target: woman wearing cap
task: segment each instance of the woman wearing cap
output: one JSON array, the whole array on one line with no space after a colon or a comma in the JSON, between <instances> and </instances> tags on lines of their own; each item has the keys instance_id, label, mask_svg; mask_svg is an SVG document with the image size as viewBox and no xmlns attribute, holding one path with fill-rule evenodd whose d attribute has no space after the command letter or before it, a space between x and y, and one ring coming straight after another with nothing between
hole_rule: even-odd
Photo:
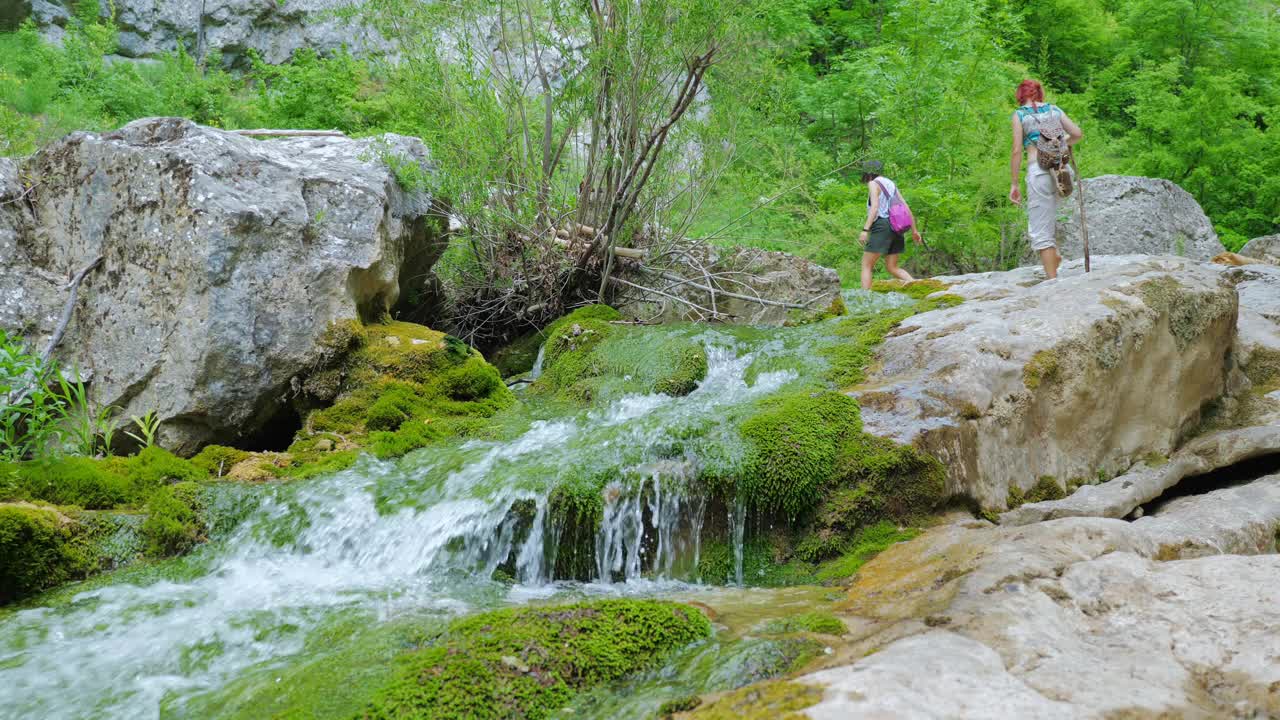
<instances>
[{"instance_id":1,"label":"woman wearing cap","mask_svg":"<svg viewBox=\"0 0 1280 720\"><path fill-rule=\"evenodd\" d=\"M872 274L880 255L885 255L885 268L891 276L909 282L914 278L906 271L898 266L898 258L905 248L904 234L893 231L889 218L891 205L895 194L906 204L893 181L881 175L882 165L879 161L870 161L863 164L862 182L868 185L869 192L867 217L859 237L859 243L865 247L861 270L861 284L864 289L870 289L872 284ZM914 225L911 230L915 244L921 243L921 236Z\"/></svg>"},{"instance_id":2,"label":"woman wearing cap","mask_svg":"<svg viewBox=\"0 0 1280 720\"><path fill-rule=\"evenodd\" d=\"M1032 249L1039 255L1047 280L1055 279L1062 258L1058 251L1055 234L1059 195L1052 173L1039 167L1036 142L1040 134L1038 128L1046 121L1059 121L1067 136L1067 143L1073 146L1082 139L1082 130L1056 105L1044 102L1044 91L1041 83L1027 78L1018 85L1015 94L1019 107L1012 116L1011 179L1009 198L1014 205L1021 205L1023 200L1019 187L1019 177L1024 151L1028 157L1026 180L1026 201L1028 216L1028 236Z\"/></svg>"}]
</instances>

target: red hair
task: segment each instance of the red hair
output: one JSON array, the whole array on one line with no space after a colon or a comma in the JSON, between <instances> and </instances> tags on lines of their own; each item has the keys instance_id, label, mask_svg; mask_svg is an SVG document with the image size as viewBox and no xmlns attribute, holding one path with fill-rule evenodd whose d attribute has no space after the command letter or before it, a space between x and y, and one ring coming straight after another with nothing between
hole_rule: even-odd
<instances>
[{"instance_id":1,"label":"red hair","mask_svg":"<svg viewBox=\"0 0 1280 720\"><path fill-rule=\"evenodd\" d=\"M1016 99L1019 105L1025 105L1031 102L1043 102L1044 98L1044 94L1043 87L1040 82L1030 79L1024 79L1018 86L1016 92Z\"/></svg>"}]
</instances>

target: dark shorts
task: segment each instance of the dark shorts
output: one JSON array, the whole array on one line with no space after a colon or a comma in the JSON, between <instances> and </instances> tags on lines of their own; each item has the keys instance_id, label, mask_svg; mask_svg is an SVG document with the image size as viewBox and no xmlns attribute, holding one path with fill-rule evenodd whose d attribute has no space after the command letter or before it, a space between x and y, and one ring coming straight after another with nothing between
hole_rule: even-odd
<instances>
[{"instance_id":1,"label":"dark shorts","mask_svg":"<svg viewBox=\"0 0 1280 720\"><path fill-rule=\"evenodd\" d=\"M905 249L905 239L903 234L894 232L888 219L878 217L872 224L865 250L883 255L902 254Z\"/></svg>"}]
</instances>

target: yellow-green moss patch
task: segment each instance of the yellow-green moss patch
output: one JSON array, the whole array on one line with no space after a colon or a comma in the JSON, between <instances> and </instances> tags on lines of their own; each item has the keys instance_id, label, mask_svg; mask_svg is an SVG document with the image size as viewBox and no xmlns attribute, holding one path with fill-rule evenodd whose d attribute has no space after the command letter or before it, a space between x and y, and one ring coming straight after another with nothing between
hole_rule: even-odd
<instances>
[{"instance_id":1,"label":"yellow-green moss patch","mask_svg":"<svg viewBox=\"0 0 1280 720\"><path fill-rule=\"evenodd\" d=\"M823 699L822 688L792 682L778 680L752 685L727 693L713 702L705 704L694 710L690 717L700 720L801 720L804 716L800 711L813 706Z\"/></svg>"},{"instance_id":2,"label":"yellow-green moss patch","mask_svg":"<svg viewBox=\"0 0 1280 720\"><path fill-rule=\"evenodd\" d=\"M444 632L404 658L397 678L380 690L360 717L366 720L386 720L424 717L489 719L508 718L545 718L561 708L577 691L617 679L625 675L653 665L674 650L710 635L710 622L695 608L668 602L618 599L572 605L498 610L454 621Z\"/></svg>"},{"instance_id":3,"label":"yellow-green moss patch","mask_svg":"<svg viewBox=\"0 0 1280 720\"><path fill-rule=\"evenodd\" d=\"M1026 387L1031 390L1035 390L1043 384L1058 380L1060 376L1060 368L1058 354L1052 350L1042 350L1035 353L1023 368L1023 380Z\"/></svg>"}]
</instances>

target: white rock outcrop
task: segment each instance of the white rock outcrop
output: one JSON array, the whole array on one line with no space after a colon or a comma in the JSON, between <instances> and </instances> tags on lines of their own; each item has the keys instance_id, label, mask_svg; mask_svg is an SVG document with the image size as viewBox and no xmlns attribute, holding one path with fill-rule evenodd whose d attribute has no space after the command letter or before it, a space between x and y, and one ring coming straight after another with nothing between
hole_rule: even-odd
<instances>
[{"instance_id":1,"label":"white rock outcrop","mask_svg":"<svg viewBox=\"0 0 1280 720\"><path fill-rule=\"evenodd\" d=\"M99 255L104 261L83 283L72 321L55 357L88 379L94 401L119 408L124 417L155 410L162 421L162 445L186 453L209 441L231 442L257 432L276 419L300 377L332 357L325 333L338 322L379 317L397 302L403 279L424 275L440 252L430 192L403 190L382 157L391 155L429 170L428 152L420 140L391 135L371 139L311 138L259 141L169 117L139 120L109 134L74 133L44 148L19 166L0 164L0 195L21 198L0 208L0 327L20 333L36 348L47 342L65 302L67 277Z\"/></svg>"},{"instance_id":2,"label":"white rock outcrop","mask_svg":"<svg viewBox=\"0 0 1280 720\"><path fill-rule=\"evenodd\" d=\"M1233 285L1214 268L1180 258L1157 256L1096 257L1093 272L1084 275L1078 262L1066 263L1060 280L1044 283L1038 268L946 278L951 292L967 299L959 306L908 318L883 343L867 381L855 389L867 431L918 446L940 459L948 469L948 491L974 498L985 507L1004 508L1011 489L1027 490L1048 475L1061 487L1119 474L1150 453L1168 456L1201 420L1203 408L1225 392L1236 328L1237 298Z\"/></svg>"},{"instance_id":3,"label":"white rock outcrop","mask_svg":"<svg viewBox=\"0 0 1280 720\"><path fill-rule=\"evenodd\" d=\"M1084 179L1085 203L1091 255L1147 254L1180 256L1206 262L1225 250L1210 221L1192 195L1171 181L1137 176L1108 175ZM1064 219L1059 221L1057 237L1064 256L1075 259L1083 257L1079 222L1078 200L1074 197L1063 201Z\"/></svg>"}]
</instances>

